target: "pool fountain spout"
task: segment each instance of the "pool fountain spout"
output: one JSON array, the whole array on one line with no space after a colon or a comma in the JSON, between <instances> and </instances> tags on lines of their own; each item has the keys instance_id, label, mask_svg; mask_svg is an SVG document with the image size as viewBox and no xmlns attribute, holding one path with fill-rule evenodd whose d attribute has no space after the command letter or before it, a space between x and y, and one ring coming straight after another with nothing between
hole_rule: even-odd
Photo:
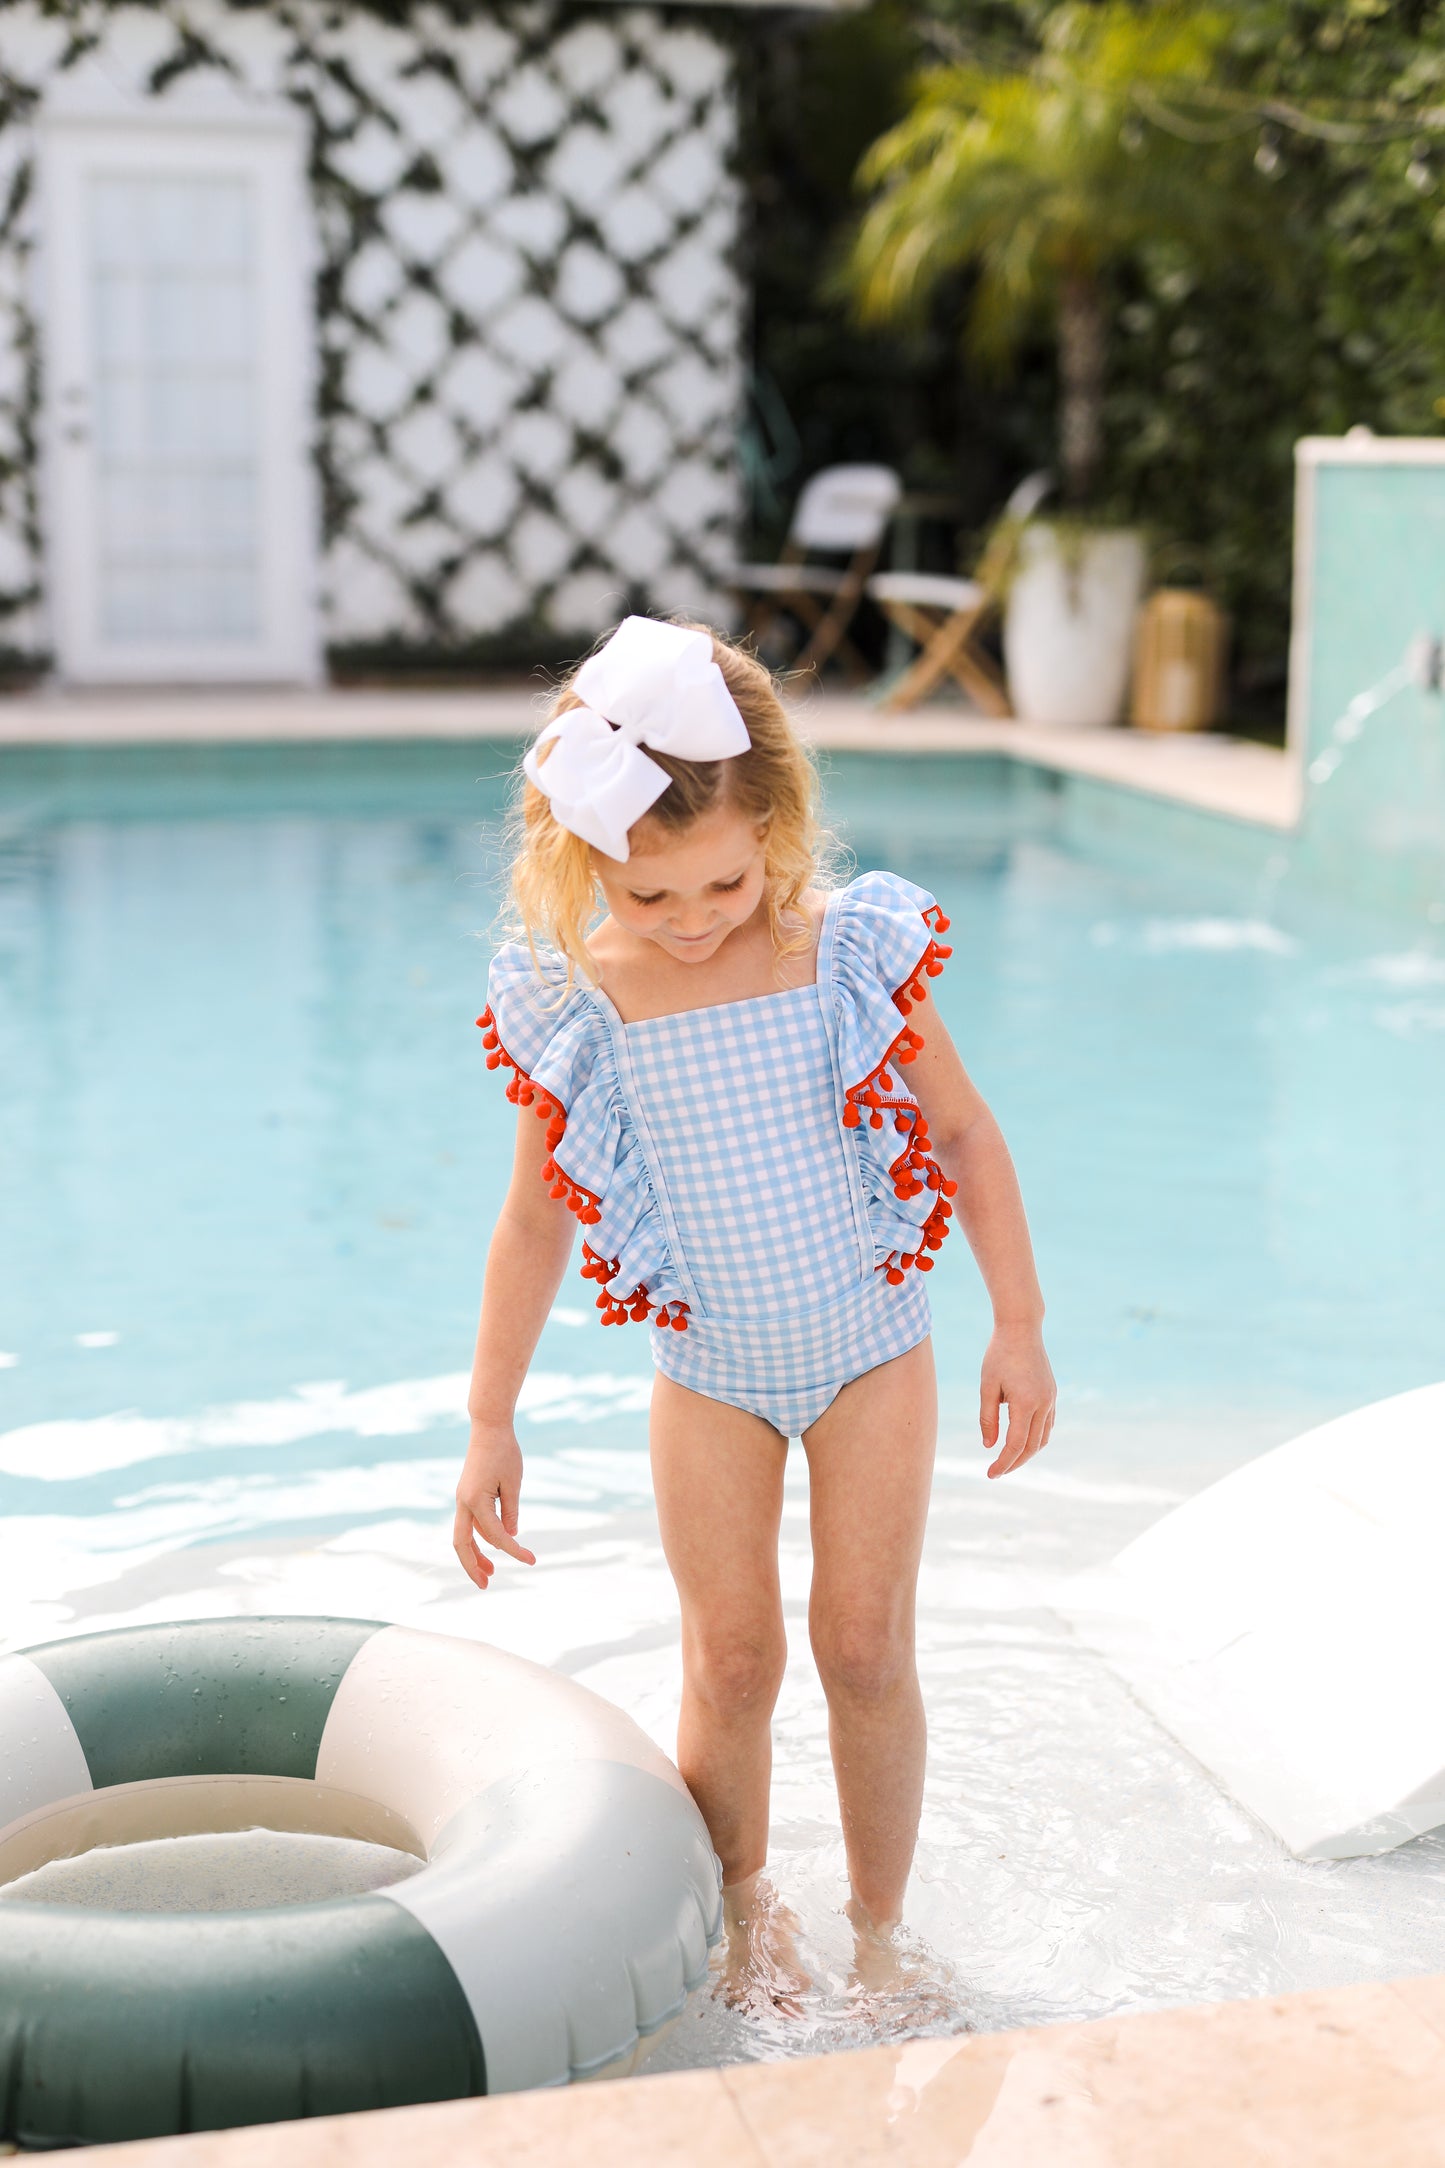
<instances>
[{"instance_id":1,"label":"pool fountain spout","mask_svg":"<svg viewBox=\"0 0 1445 2168\"><path fill-rule=\"evenodd\" d=\"M1410 680L1420 692L1439 696L1445 683L1445 641L1437 634L1421 632L1410 642L1405 659L1410 671Z\"/></svg>"}]
</instances>

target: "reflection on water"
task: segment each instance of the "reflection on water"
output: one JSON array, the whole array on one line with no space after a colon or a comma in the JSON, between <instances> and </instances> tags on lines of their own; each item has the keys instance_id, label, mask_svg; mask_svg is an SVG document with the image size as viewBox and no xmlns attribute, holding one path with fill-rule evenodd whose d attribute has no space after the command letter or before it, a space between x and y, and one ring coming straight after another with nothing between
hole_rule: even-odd
<instances>
[{"instance_id":1,"label":"reflection on water","mask_svg":"<svg viewBox=\"0 0 1445 2168\"><path fill-rule=\"evenodd\" d=\"M0 1424L0 1636L7 1646L131 1621L281 1610L390 1618L494 1640L596 1686L670 1747L679 1683L675 1601L656 1537L645 1451L646 1335L597 1327L582 1283L569 1284L546 1330L519 1426L528 1455L522 1524L540 1559L476 1595L447 1545L482 1244L510 1170L510 1116L476 1046L497 806L495 749L194 757L183 774L148 755L0 772L0 1225ZM653 2068L838 2046L901 2027L1011 2023L1435 1968L1445 1935L1445 1843L1430 1837L1377 1860L1302 1866L1230 1804L1059 1624L1052 1595L1202 1483L1318 1419L1437 1376L1445 1292L1445 1167L1438 1149L1445 945L1427 928L1274 919L1201 872L1146 876L1064 845L1048 793L1009 786L1004 768L834 762L829 791L862 861L890 864L935 889L956 925L940 1005L1016 1150L1039 1239L1064 1416L1046 1461L1020 1478L985 1484L974 1424L984 1312L961 1244L934 1276L945 1430L920 1603L920 1650L933 1748L909 1930L929 1952L903 2005L882 2012L854 1983L823 1705L806 1649L806 1475L791 1469L782 1550L792 1657L779 1708L773 1863L814 1983L800 2020L745 2018L704 1996L653 2050Z\"/></svg>"}]
</instances>

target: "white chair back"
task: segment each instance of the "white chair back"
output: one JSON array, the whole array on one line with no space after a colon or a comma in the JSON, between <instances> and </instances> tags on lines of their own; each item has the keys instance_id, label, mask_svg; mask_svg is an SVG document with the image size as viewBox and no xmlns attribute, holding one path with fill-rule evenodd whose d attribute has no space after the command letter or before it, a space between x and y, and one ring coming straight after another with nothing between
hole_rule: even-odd
<instances>
[{"instance_id":1,"label":"white chair back","mask_svg":"<svg viewBox=\"0 0 1445 2168\"><path fill-rule=\"evenodd\" d=\"M892 470L882 465L846 464L823 469L808 480L799 497L790 528L790 540L806 549L850 551L878 544L901 494L901 478Z\"/></svg>"}]
</instances>

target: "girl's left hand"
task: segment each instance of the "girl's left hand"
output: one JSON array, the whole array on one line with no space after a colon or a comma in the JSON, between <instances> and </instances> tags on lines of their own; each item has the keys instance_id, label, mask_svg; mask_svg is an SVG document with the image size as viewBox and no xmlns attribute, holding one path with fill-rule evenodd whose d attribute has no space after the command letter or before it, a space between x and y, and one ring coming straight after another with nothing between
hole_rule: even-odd
<instances>
[{"instance_id":1,"label":"girl's left hand","mask_svg":"<svg viewBox=\"0 0 1445 2168\"><path fill-rule=\"evenodd\" d=\"M1008 1425L1003 1447L986 1472L991 1479L1021 1467L1047 1444L1054 1424L1057 1388L1039 1328L1031 1325L1010 1326L996 1324L982 1367L980 1423L984 1446L992 1452L999 1444L1001 1403L1008 1406Z\"/></svg>"}]
</instances>

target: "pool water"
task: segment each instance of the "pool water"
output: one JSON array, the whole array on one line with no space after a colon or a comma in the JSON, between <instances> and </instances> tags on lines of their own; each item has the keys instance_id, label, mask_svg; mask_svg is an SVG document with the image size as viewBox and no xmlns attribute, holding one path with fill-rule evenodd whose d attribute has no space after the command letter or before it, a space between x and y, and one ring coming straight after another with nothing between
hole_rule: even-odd
<instances>
[{"instance_id":1,"label":"pool water","mask_svg":"<svg viewBox=\"0 0 1445 2168\"><path fill-rule=\"evenodd\" d=\"M319 1611L391 1618L496 1640L597 1686L670 1746L679 1680L675 1604L656 1538L646 1466L647 1335L596 1324L588 1284L568 1278L524 1396L524 1531L540 1558L477 1595L448 1549L467 1367L487 1232L509 1175L513 1119L478 1042L511 747L417 745L9 755L0 760L0 1613L4 1646L127 1622L230 1611ZM1006 762L835 757L827 770L829 814L860 868L885 864L934 889L955 924L938 1004L1014 1148L1036 1233L1062 1405L1056 1440L1035 1470L989 1486L977 1435L977 1374L987 1310L961 1239L933 1275L944 1426L919 1621L933 1760L909 1925L935 1953L955 2023L1002 2024L1436 1968L1445 1949L1445 1841L1429 1837L1379 1860L1302 1867L1220 1793L1058 1622L1051 1596L1201 1484L1316 1421L1445 1372L1445 1159L1437 1145L1445 1070L1445 943L1437 928L1306 910L1290 890L1201 862L1140 871L1082 833L1047 780ZM793 1657L779 1712L773 1857L818 1987L801 2021L758 2024L703 1998L658 2049L659 2065L844 2045L892 2018L858 2008L846 1976L842 1870L820 1697L806 1652L806 1472L795 1454L783 1547Z\"/></svg>"}]
</instances>

